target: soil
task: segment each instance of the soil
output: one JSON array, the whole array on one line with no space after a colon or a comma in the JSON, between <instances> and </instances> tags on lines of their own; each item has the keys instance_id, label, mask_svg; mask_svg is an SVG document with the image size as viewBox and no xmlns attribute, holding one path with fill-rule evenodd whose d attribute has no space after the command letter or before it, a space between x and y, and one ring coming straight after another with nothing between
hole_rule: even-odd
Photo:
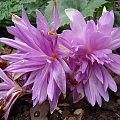
<instances>
[{"instance_id":1,"label":"soil","mask_svg":"<svg viewBox=\"0 0 120 120\"><path fill-rule=\"evenodd\" d=\"M120 84L116 93L109 91L110 95L110 101L108 102L103 101L103 104L101 108L97 105L93 107L84 99L75 104L65 102L68 100L72 98L67 98L67 100L61 101L59 102L58 106L54 112L53 114L48 113L47 116L48 120L120 120ZM38 120L36 119L31 119L31 112L32 106L31 95L27 95L18 99L14 105L10 113L8 120ZM38 111L38 116L35 116L35 113L33 113L35 118L40 117L40 115ZM45 119L37 119L40 120L46 120L46 116Z\"/></svg>"}]
</instances>

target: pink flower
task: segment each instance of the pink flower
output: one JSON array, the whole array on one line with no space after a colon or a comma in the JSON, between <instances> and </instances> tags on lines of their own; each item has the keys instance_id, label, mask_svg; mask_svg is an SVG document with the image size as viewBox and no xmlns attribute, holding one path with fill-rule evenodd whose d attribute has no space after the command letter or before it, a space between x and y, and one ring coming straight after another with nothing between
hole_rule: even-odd
<instances>
[{"instance_id":1,"label":"pink flower","mask_svg":"<svg viewBox=\"0 0 120 120\"><path fill-rule=\"evenodd\" d=\"M0 71L0 78L2 81L0 84L0 114L4 116L5 120L7 120L10 110L13 104L14 104L18 97L20 97L22 94L22 88L14 81L13 81L6 76L6 75L2 70L1 68Z\"/></svg>"},{"instance_id":2,"label":"pink flower","mask_svg":"<svg viewBox=\"0 0 120 120\"><path fill-rule=\"evenodd\" d=\"M25 11L23 9L22 14L22 18L19 17L15 15L12 16L12 21L14 22L15 26L9 27L7 28L10 33L14 35L15 39L15 40L10 39L6 38L1 38L0 41L13 47L17 49L17 52L14 54L0 56L4 59L8 60L12 63L4 70L16 73L22 73L24 74L29 72L31 74L30 75L25 84L24 87L32 84L33 85L32 90L32 95L33 105L40 104L42 103L48 98L50 105L50 109L52 113L57 105L59 96L62 92L65 97L66 91L66 80L65 71L69 70L69 68L63 58L68 54L58 46L57 42L58 36L56 32L60 24L60 22L57 9L56 7L56 3L54 3L53 12L52 30L49 29L47 22L45 18L40 11L36 10L36 16L37 16L36 20L37 24L37 28L31 25L29 21Z\"/></svg>"},{"instance_id":3,"label":"pink flower","mask_svg":"<svg viewBox=\"0 0 120 120\"><path fill-rule=\"evenodd\" d=\"M96 102L101 106L102 105L102 101L101 96L103 97L105 101L109 101L108 88L115 92L117 91L117 87L115 82L112 77L107 70L107 68L111 70L119 75L120 75L120 56L113 53L112 54L112 50L114 50L120 47L120 28L113 28L114 20L114 16L113 11L109 12L104 9L104 13L103 14L98 21L97 24L92 20L85 22L84 18L81 13L77 10L73 9L66 9L65 11L70 20L70 24L71 30L64 30L62 34L59 36L60 40L59 39L60 44L61 44L67 47L72 53L71 57L69 57L69 63L71 68L73 72L70 75L72 76L74 83L77 83L77 85L73 85L70 79L70 81L69 81L71 85L71 89L73 93L73 98L75 103L76 102L85 96L92 106L94 106Z\"/></svg>"}]
</instances>

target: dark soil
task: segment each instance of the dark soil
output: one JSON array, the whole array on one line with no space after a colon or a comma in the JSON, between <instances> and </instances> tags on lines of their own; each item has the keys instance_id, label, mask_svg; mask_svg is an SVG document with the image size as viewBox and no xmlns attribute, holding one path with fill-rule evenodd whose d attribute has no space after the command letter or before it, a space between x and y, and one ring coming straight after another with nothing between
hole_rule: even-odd
<instances>
[{"instance_id":1,"label":"dark soil","mask_svg":"<svg viewBox=\"0 0 120 120\"><path fill-rule=\"evenodd\" d=\"M110 95L110 101L108 103L104 101L103 100L103 104L101 108L97 105L94 107L93 107L84 99L75 104L72 104L63 102L59 103L57 108L54 112L53 114L48 113L47 118L48 116L48 120L120 120L120 88L118 88L118 92L116 93L112 93L114 92L109 91ZM30 116L31 112L30 111L32 107L32 104L30 95L26 95L26 96L19 98L14 105L10 113L8 120L32 120ZM75 112L77 110L82 110L82 112L80 114L76 115ZM40 114L37 115L39 116L35 116L35 112L34 115L35 118L40 116ZM47 120L45 119L40 119L43 120ZM36 118L35 120L37 120ZM81 118L78 118L79 117Z\"/></svg>"}]
</instances>

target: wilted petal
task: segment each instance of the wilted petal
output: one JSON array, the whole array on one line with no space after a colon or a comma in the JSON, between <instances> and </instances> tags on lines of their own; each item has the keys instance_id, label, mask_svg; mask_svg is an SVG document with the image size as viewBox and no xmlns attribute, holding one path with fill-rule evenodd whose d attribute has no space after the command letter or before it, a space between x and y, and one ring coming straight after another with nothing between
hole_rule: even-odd
<instances>
[{"instance_id":1,"label":"wilted petal","mask_svg":"<svg viewBox=\"0 0 120 120\"><path fill-rule=\"evenodd\" d=\"M72 92L73 96L73 103L77 103L81 98L81 94L78 93L76 89L75 88Z\"/></svg>"},{"instance_id":2,"label":"wilted petal","mask_svg":"<svg viewBox=\"0 0 120 120\"><path fill-rule=\"evenodd\" d=\"M5 120L8 120L8 117L11 109L13 105L17 99L19 97L16 97L11 103L8 109L4 115Z\"/></svg>"}]
</instances>

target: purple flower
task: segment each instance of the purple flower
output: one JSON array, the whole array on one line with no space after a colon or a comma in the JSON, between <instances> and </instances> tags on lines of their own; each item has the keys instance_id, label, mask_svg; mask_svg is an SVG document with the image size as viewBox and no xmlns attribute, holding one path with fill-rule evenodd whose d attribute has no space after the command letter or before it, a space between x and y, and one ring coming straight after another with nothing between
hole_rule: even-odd
<instances>
[{"instance_id":1,"label":"purple flower","mask_svg":"<svg viewBox=\"0 0 120 120\"><path fill-rule=\"evenodd\" d=\"M65 71L69 70L69 68L63 58L67 56L67 52L66 52L62 49L61 49L57 43L58 36L56 32L60 24L58 13L56 6L56 2L54 1L53 13L52 30L49 29L47 22L45 18L40 11L36 10L36 16L37 16L36 20L37 24L37 28L31 25L29 21L25 11L23 9L22 14L22 18L19 17L15 15L12 16L12 21L14 22L15 26L9 27L7 29L9 32L15 36L15 40L10 39L6 38L1 38L0 41L13 47L17 49L17 52L14 54L0 56L4 59L8 60L12 63L4 70L16 73L21 73L25 74L26 73L30 73L29 77L26 82L24 86L24 87L33 84L32 91L32 98L34 107L37 103L41 104L42 103L48 98L50 104L50 108L51 112L53 112L58 103L58 99L61 93L61 91L65 97L66 91L66 80Z\"/></svg>"},{"instance_id":2,"label":"purple flower","mask_svg":"<svg viewBox=\"0 0 120 120\"><path fill-rule=\"evenodd\" d=\"M70 24L71 30L64 30L62 34L59 36L60 40L59 39L60 44L61 44L67 47L72 53L71 57L69 57L69 63L71 68L73 72L69 75L71 75L71 80L70 78L69 82L71 85L71 89L73 93L73 98L75 103L76 102L85 96L92 106L94 106L96 102L101 106L102 105L102 101L101 96L103 97L105 101L109 101L108 88L115 92L117 91L117 87L115 82L112 77L107 70L107 68L111 70L119 75L120 75L120 56L113 53L112 54L112 50L114 50L120 47L120 28L113 28L114 20L114 16L113 11L109 12L104 9L104 13L103 14L98 21L97 24L92 20L85 22L84 18L81 13L77 10L73 9L66 9L65 11L70 20Z\"/></svg>"},{"instance_id":3,"label":"purple flower","mask_svg":"<svg viewBox=\"0 0 120 120\"><path fill-rule=\"evenodd\" d=\"M0 78L2 81L0 84L0 114L4 116L5 120L7 120L10 110L12 106L15 102L17 98L21 96L22 92L22 88L14 81L13 81L7 77L5 73L4 73L2 69L0 69Z\"/></svg>"}]
</instances>

